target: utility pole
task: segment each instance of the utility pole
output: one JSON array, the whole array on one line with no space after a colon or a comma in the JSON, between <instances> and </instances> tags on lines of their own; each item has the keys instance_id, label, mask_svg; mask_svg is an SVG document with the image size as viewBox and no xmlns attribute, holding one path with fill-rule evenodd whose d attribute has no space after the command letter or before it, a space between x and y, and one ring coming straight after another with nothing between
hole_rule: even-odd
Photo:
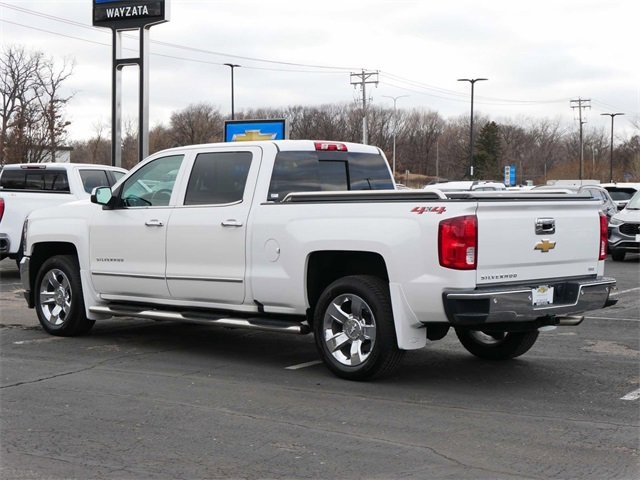
<instances>
[{"instance_id":1,"label":"utility pole","mask_svg":"<svg viewBox=\"0 0 640 480\"><path fill-rule=\"evenodd\" d=\"M378 71L365 71L364 69L359 73L351 73L350 76L351 81L349 82L353 85L360 85L362 90L363 125L363 144L367 144L368 137L367 134L367 107L366 84L378 84Z\"/></svg>"},{"instance_id":2,"label":"utility pole","mask_svg":"<svg viewBox=\"0 0 640 480\"><path fill-rule=\"evenodd\" d=\"M592 100L588 99L583 99L579 97L577 100L570 100L570 105L572 109L578 109L578 115L580 127L579 129L580 143L580 162L579 179L583 181L584 159L583 131L583 124L587 122L582 120L582 109L587 108L591 108L589 102Z\"/></svg>"},{"instance_id":3,"label":"utility pole","mask_svg":"<svg viewBox=\"0 0 640 480\"><path fill-rule=\"evenodd\" d=\"M614 117L620 115L624 115L624 113L618 112L616 113L603 113L600 115L606 115L611 117L611 125L610 148L610 182L613 183L613 150L614 128Z\"/></svg>"},{"instance_id":4,"label":"utility pole","mask_svg":"<svg viewBox=\"0 0 640 480\"><path fill-rule=\"evenodd\" d=\"M234 69L237 67L241 67L241 65L234 64L230 63L224 63L224 65L230 67L231 75L231 120L234 120L235 116L234 111Z\"/></svg>"},{"instance_id":5,"label":"utility pole","mask_svg":"<svg viewBox=\"0 0 640 480\"><path fill-rule=\"evenodd\" d=\"M481 78L469 79L463 78L456 81L465 81L470 83L471 87L471 99L470 122L470 139L469 158L470 176L473 177L474 175L473 155L474 143L474 86L477 81L485 81L489 79L485 78Z\"/></svg>"},{"instance_id":6,"label":"utility pole","mask_svg":"<svg viewBox=\"0 0 640 480\"><path fill-rule=\"evenodd\" d=\"M403 95L392 97L394 96L385 96L383 97L389 98L393 100L394 108L394 113L393 120L394 124L393 129L393 145L392 156L393 154L392 168L394 179L395 181L396 167L396 144L397 122L397 112L396 103L399 98L407 97L410 95Z\"/></svg>"}]
</instances>

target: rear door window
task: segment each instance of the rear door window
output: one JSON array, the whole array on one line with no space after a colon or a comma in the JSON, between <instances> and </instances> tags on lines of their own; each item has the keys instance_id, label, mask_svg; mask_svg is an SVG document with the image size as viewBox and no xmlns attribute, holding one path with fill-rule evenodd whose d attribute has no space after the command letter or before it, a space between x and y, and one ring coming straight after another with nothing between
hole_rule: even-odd
<instances>
[{"instance_id":1,"label":"rear door window","mask_svg":"<svg viewBox=\"0 0 640 480\"><path fill-rule=\"evenodd\" d=\"M94 188L102 186L110 186L106 171L102 170L92 169L84 169L79 171L84 189L86 193L91 193Z\"/></svg>"},{"instance_id":2,"label":"rear door window","mask_svg":"<svg viewBox=\"0 0 640 480\"><path fill-rule=\"evenodd\" d=\"M185 205L206 205L235 203L243 199L244 191L253 155L249 152L211 152L199 154L196 158L189 180L184 202Z\"/></svg>"}]
</instances>

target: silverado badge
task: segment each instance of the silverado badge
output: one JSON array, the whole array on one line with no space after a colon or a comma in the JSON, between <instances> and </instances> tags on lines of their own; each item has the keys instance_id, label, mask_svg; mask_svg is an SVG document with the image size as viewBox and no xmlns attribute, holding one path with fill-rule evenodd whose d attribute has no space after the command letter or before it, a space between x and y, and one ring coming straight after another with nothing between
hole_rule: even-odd
<instances>
[{"instance_id":1,"label":"silverado badge","mask_svg":"<svg viewBox=\"0 0 640 480\"><path fill-rule=\"evenodd\" d=\"M540 250L542 253L546 253L555 248L556 242L545 239L539 242L535 245L534 250Z\"/></svg>"}]
</instances>

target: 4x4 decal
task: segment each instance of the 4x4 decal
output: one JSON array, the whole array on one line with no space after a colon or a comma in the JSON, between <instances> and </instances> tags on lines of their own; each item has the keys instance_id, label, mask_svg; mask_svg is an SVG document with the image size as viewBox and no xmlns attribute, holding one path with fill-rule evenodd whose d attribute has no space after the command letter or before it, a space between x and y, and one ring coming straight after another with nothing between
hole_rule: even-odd
<instances>
[{"instance_id":1,"label":"4x4 decal","mask_svg":"<svg viewBox=\"0 0 640 480\"><path fill-rule=\"evenodd\" d=\"M441 214L445 212L447 207L443 206L437 206L421 207L415 206L411 211L411 213L416 213L420 215L426 212L431 213Z\"/></svg>"}]
</instances>

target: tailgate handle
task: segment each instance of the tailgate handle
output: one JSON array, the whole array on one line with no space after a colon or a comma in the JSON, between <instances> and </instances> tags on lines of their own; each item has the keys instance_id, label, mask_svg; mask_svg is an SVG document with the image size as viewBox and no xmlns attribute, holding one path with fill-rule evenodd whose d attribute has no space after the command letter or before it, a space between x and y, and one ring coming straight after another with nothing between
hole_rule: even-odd
<instances>
[{"instance_id":1,"label":"tailgate handle","mask_svg":"<svg viewBox=\"0 0 640 480\"><path fill-rule=\"evenodd\" d=\"M555 218L536 218L535 230L536 234L540 235L551 234L555 233Z\"/></svg>"}]
</instances>

